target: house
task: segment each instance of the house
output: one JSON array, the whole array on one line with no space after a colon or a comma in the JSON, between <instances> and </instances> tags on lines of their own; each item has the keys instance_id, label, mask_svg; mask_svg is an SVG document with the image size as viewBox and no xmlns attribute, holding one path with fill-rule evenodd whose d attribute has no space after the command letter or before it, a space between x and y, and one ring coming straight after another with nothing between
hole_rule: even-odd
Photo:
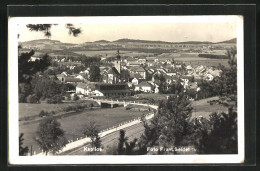
<instances>
[{"instance_id":1,"label":"house","mask_svg":"<svg viewBox=\"0 0 260 171\"><path fill-rule=\"evenodd\" d=\"M134 77L131 82L132 82L133 85L138 85L141 80L143 80L143 78L139 73L135 73L137 74L134 74Z\"/></svg>"},{"instance_id":2,"label":"house","mask_svg":"<svg viewBox=\"0 0 260 171\"><path fill-rule=\"evenodd\" d=\"M165 75L172 76L173 76L177 75L175 71L169 71L165 73L167 74Z\"/></svg>"},{"instance_id":3,"label":"house","mask_svg":"<svg viewBox=\"0 0 260 171\"><path fill-rule=\"evenodd\" d=\"M182 82L181 83L185 89L189 88L189 80L190 82L193 78L193 76L181 76L180 78Z\"/></svg>"},{"instance_id":4,"label":"house","mask_svg":"<svg viewBox=\"0 0 260 171\"><path fill-rule=\"evenodd\" d=\"M68 83L76 84L83 81L81 80L80 79L69 76L67 77L66 78L65 76L64 81L61 82Z\"/></svg>"},{"instance_id":5,"label":"house","mask_svg":"<svg viewBox=\"0 0 260 171\"><path fill-rule=\"evenodd\" d=\"M91 92L95 90L95 84L97 83L91 82L87 83L78 83L76 87L76 93L79 94L87 95L87 96L91 94Z\"/></svg>"},{"instance_id":6,"label":"house","mask_svg":"<svg viewBox=\"0 0 260 171\"><path fill-rule=\"evenodd\" d=\"M139 84L135 86L135 91L151 92L152 92L152 90L153 86L146 81L144 81Z\"/></svg>"},{"instance_id":7,"label":"house","mask_svg":"<svg viewBox=\"0 0 260 171\"><path fill-rule=\"evenodd\" d=\"M67 72L62 72L61 74L57 74L58 81L59 79L61 82L65 82L65 78L68 76Z\"/></svg>"},{"instance_id":8,"label":"house","mask_svg":"<svg viewBox=\"0 0 260 171\"><path fill-rule=\"evenodd\" d=\"M159 89L160 88L156 87L155 86L154 93L159 93Z\"/></svg>"},{"instance_id":9,"label":"house","mask_svg":"<svg viewBox=\"0 0 260 171\"><path fill-rule=\"evenodd\" d=\"M85 78L81 75L83 74L79 74L79 75L74 78L76 78L81 80L85 80Z\"/></svg>"},{"instance_id":10,"label":"house","mask_svg":"<svg viewBox=\"0 0 260 171\"><path fill-rule=\"evenodd\" d=\"M172 83L177 81L178 77L177 76L173 76L165 75L166 83L168 84L172 84Z\"/></svg>"},{"instance_id":11,"label":"house","mask_svg":"<svg viewBox=\"0 0 260 171\"><path fill-rule=\"evenodd\" d=\"M155 82L155 78L156 76L165 75L163 74L165 73L160 70L156 70L152 75L152 81Z\"/></svg>"},{"instance_id":12,"label":"house","mask_svg":"<svg viewBox=\"0 0 260 171\"><path fill-rule=\"evenodd\" d=\"M129 66L140 66L140 65L139 61L136 61L135 59L132 61L128 61L126 65Z\"/></svg>"},{"instance_id":13,"label":"house","mask_svg":"<svg viewBox=\"0 0 260 171\"><path fill-rule=\"evenodd\" d=\"M106 84L102 83L100 84L96 84L95 90L92 94L92 95L97 96L114 97L122 97L129 96L131 95L131 91L129 89L127 84Z\"/></svg>"},{"instance_id":14,"label":"house","mask_svg":"<svg viewBox=\"0 0 260 171\"><path fill-rule=\"evenodd\" d=\"M88 95L89 94L88 85L84 83L78 83L76 87L76 93L79 94Z\"/></svg>"},{"instance_id":15,"label":"house","mask_svg":"<svg viewBox=\"0 0 260 171\"><path fill-rule=\"evenodd\" d=\"M120 74L116 68L114 67L113 67L109 69L106 74L108 75L106 77L104 74L103 81L103 82L111 84L116 84L121 82L120 75ZM105 79L107 80L104 80Z\"/></svg>"},{"instance_id":16,"label":"house","mask_svg":"<svg viewBox=\"0 0 260 171\"><path fill-rule=\"evenodd\" d=\"M188 70L192 70L193 69L191 65L187 65L186 68Z\"/></svg>"}]
</instances>

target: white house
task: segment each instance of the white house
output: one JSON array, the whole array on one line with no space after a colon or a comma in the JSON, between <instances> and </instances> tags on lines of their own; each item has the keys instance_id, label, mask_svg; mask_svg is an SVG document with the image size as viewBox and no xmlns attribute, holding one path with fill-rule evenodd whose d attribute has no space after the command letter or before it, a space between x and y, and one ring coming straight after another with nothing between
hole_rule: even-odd
<instances>
[{"instance_id":1,"label":"white house","mask_svg":"<svg viewBox=\"0 0 260 171\"><path fill-rule=\"evenodd\" d=\"M135 73L131 82L132 82L133 85L137 85L141 82L139 81L144 79L143 78L139 73Z\"/></svg>"},{"instance_id":2,"label":"white house","mask_svg":"<svg viewBox=\"0 0 260 171\"><path fill-rule=\"evenodd\" d=\"M74 77L80 79L81 80L85 80L85 78L81 75L77 75L79 76Z\"/></svg>"},{"instance_id":3,"label":"white house","mask_svg":"<svg viewBox=\"0 0 260 171\"><path fill-rule=\"evenodd\" d=\"M134 85L138 85L138 81L139 82L137 78L133 78L132 81L133 86Z\"/></svg>"},{"instance_id":4,"label":"white house","mask_svg":"<svg viewBox=\"0 0 260 171\"><path fill-rule=\"evenodd\" d=\"M135 91L136 91L151 92L152 90L152 85L145 81L144 81L139 84L135 86Z\"/></svg>"},{"instance_id":5,"label":"white house","mask_svg":"<svg viewBox=\"0 0 260 171\"><path fill-rule=\"evenodd\" d=\"M154 93L159 93L159 89L160 88L156 87L155 86Z\"/></svg>"},{"instance_id":6,"label":"white house","mask_svg":"<svg viewBox=\"0 0 260 171\"><path fill-rule=\"evenodd\" d=\"M95 90L90 94L93 96L104 96L104 95L101 91L97 90Z\"/></svg>"},{"instance_id":7,"label":"white house","mask_svg":"<svg viewBox=\"0 0 260 171\"><path fill-rule=\"evenodd\" d=\"M76 92L77 94L90 95L92 91L96 90L95 89L95 85L93 84L78 83L76 87Z\"/></svg>"}]
</instances>

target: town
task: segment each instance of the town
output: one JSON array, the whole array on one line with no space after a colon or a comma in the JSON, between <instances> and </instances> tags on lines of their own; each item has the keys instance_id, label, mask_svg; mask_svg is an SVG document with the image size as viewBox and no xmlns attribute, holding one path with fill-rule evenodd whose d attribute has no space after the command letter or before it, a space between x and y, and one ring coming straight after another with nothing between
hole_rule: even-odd
<instances>
[{"instance_id":1,"label":"town","mask_svg":"<svg viewBox=\"0 0 260 171\"><path fill-rule=\"evenodd\" d=\"M63 54L59 51L55 52L58 47L50 50L55 51L50 54L52 65L48 71L51 77L55 75L60 82L66 84L70 84L72 88L67 91L71 96L78 95L80 98L89 97L122 98L128 96L133 96L139 93L174 93L174 91L171 92L171 85L175 84L179 81L185 90L195 92L201 90L197 83L203 80L210 82L216 77L220 77L221 71L217 66L221 63L227 64L227 58L225 48L235 46L234 42L224 44L221 48L221 44L212 45L198 44L190 42L187 44L179 44L170 46L162 47L161 43L147 42L143 43L144 49L149 50L151 46L158 46L161 51L167 50L171 47L178 48L178 53L175 49L172 53L138 53L130 53L123 50L121 54L119 49L111 50L107 53L106 51L99 54L98 53L90 57L83 55L85 51L81 49L80 54L74 53L70 55L69 51ZM35 43L29 47L25 41L22 48L29 49L44 49L44 47L39 48ZM32 56L30 60L34 61L41 58L44 54L37 52ZM127 40L131 42L120 46L125 49L134 47L131 40ZM207 63L203 64L204 60L197 62L192 61L197 58L206 59ZM105 41L98 41L100 46L105 47L109 45L102 43ZM90 45L98 47L97 42ZM92 58L92 60L85 61L86 58ZM118 44L111 47L120 47ZM74 50L75 47L70 47L70 50ZM189 57L191 60L186 60L182 60ZM206 58L198 57L205 55ZM90 66L92 62L95 65ZM130 47L126 46L130 43ZM42 39L42 42L47 41ZM219 63L216 63L216 58Z\"/></svg>"},{"instance_id":2,"label":"town","mask_svg":"<svg viewBox=\"0 0 260 171\"><path fill-rule=\"evenodd\" d=\"M173 42L127 39L126 38L113 41L101 40L76 44L47 39L38 39L18 43L19 105L19 133L20 151L20 155L115 155L178 154L232 154L237 152L236 95L236 38L219 42L192 41L182 42ZM146 149L155 149L159 147L166 149L194 149L192 150L173 150L155 151ZM225 142L232 144L232 149L227 145L221 145ZM76 30L73 26L69 24L67 28ZM32 28L51 26L37 25ZM83 149L100 149L97 151L93 150L87 151ZM227 134L219 135L220 132L227 132Z\"/></svg>"}]
</instances>

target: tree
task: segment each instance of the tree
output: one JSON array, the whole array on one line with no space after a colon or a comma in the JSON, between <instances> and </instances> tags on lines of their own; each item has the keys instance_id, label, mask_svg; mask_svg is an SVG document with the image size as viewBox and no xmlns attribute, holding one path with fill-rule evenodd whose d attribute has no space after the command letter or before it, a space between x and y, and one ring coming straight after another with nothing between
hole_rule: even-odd
<instances>
[{"instance_id":1,"label":"tree","mask_svg":"<svg viewBox=\"0 0 260 171\"><path fill-rule=\"evenodd\" d=\"M30 31L43 32L45 37L51 37L51 27L56 25L58 24L30 24L26 25L27 29L28 27ZM75 37L76 37L83 31L79 28L75 28L72 24L66 24L65 26L68 30L69 35L71 35L71 34Z\"/></svg>"},{"instance_id":2,"label":"tree","mask_svg":"<svg viewBox=\"0 0 260 171\"><path fill-rule=\"evenodd\" d=\"M83 129L82 130L83 135L89 137L90 137L91 141L91 146L93 147L100 148L102 146L100 136L98 135L99 133L98 127L94 121L90 121L92 122L89 122L89 124L85 125Z\"/></svg>"},{"instance_id":3,"label":"tree","mask_svg":"<svg viewBox=\"0 0 260 171\"><path fill-rule=\"evenodd\" d=\"M100 70L98 66L92 65L90 68L90 81L95 82L99 81L101 76L100 74Z\"/></svg>"},{"instance_id":4,"label":"tree","mask_svg":"<svg viewBox=\"0 0 260 171\"><path fill-rule=\"evenodd\" d=\"M43 72L51 64L51 60L49 56L48 55L44 55L40 60L30 61L30 59L34 54L35 53L32 49L30 52L22 53L22 54L18 56L18 67L19 71L18 75L19 83L30 83L31 80L33 75L40 71Z\"/></svg>"},{"instance_id":5,"label":"tree","mask_svg":"<svg viewBox=\"0 0 260 171\"><path fill-rule=\"evenodd\" d=\"M130 74L128 70L122 70L120 74L121 76L121 80L122 80L126 82L128 82L130 78Z\"/></svg>"},{"instance_id":6,"label":"tree","mask_svg":"<svg viewBox=\"0 0 260 171\"><path fill-rule=\"evenodd\" d=\"M209 121L203 122L196 122L194 130L195 130L194 135L194 144L197 149L197 152L201 154L237 154L238 150L237 131L237 112L234 112L232 108L229 108L228 114L224 113L224 112L220 114L214 113L213 112L210 116Z\"/></svg>"},{"instance_id":7,"label":"tree","mask_svg":"<svg viewBox=\"0 0 260 171\"><path fill-rule=\"evenodd\" d=\"M225 67L220 65L218 68L223 71L222 72L220 76L221 77L214 78L212 82L211 81L213 92L221 97L221 98L226 99L230 99L234 102L236 103L237 101L237 59L237 50L234 48L229 49L231 50L227 50L227 53L229 60L228 59L229 67Z\"/></svg>"},{"instance_id":8,"label":"tree","mask_svg":"<svg viewBox=\"0 0 260 171\"><path fill-rule=\"evenodd\" d=\"M172 83L169 88L168 93L175 94L175 93L179 93L184 91L184 88L182 84L181 85L181 81L179 78L177 81Z\"/></svg>"},{"instance_id":9,"label":"tree","mask_svg":"<svg viewBox=\"0 0 260 171\"><path fill-rule=\"evenodd\" d=\"M26 97L30 95L32 93L32 89L31 84L27 83L20 83L19 86L19 103L25 103L26 101Z\"/></svg>"},{"instance_id":10,"label":"tree","mask_svg":"<svg viewBox=\"0 0 260 171\"><path fill-rule=\"evenodd\" d=\"M64 98L60 95L54 95L54 96L48 99L47 102L49 104L54 104L61 103L63 99Z\"/></svg>"},{"instance_id":11,"label":"tree","mask_svg":"<svg viewBox=\"0 0 260 171\"><path fill-rule=\"evenodd\" d=\"M50 152L53 154L55 154L61 150L62 148L66 146L67 141L65 137L64 132L60 127L61 126L59 122L52 116L48 116L50 117L47 117L42 120L41 121L36 132L36 136L34 139L42 150L46 153L46 155Z\"/></svg>"},{"instance_id":12,"label":"tree","mask_svg":"<svg viewBox=\"0 0 260 171\"><path fill-rule=\"evenodd\" d=\"M142 135L139 146L143 149L146 147L158 146L163 147L184 146L188 144L187 142L189 141L188 137L191 133L190 120L192 109L191 104L187 96L183 92L179 92L169 97L167 101L160 101L158 112L152 120L150 125L145 124L145 134Z\"/></svg>"},{"instance_id":13,"label":"tree","mask_svg":"<svg viewBox=\"0 0 260 171\"><path fill-rule=\"evenodd\" d=\"M79 97L76 93L75 95L74 93L72 101L73 100L75 101L79 100Z\"/></svg>"},{"instance_id":14,"label":"tree","mask_svg":"<svg viewBox=\"0 0 260 171\"><path fill-rule=\"evenodd\" d=\"M120 155L131 155L135 154L134 147L135 149L136 145L137 139L136 138L132 141L129 143L127 142L128 138L126 137L125 136L125 132L124 130L120 130L120 136L118 140L119 140L117 151L117 154Z\"/></svg>"},{"instance_id":15,"label":"tree","mask_svg":"<svg viewBox=\"0 0 260 171\"><path fill-rule=\"evenodd\" d=\"M100 64L101 58L99 57L93 57L81 56L80 59L81 63L85 65L85 67L90 67L94 65L99 66Z\"/></svg>"},{"instance_id":16,"label":"tree","mask_svg":"<svg viewBox=\"0 0 260 171\"><path fill-rule=\"evenodd\" d=\"M25 156L28 152L29 150L27 146L25 147L22 146L23 144L24 139L23 136L25 134L21 133L19 137L19 156Z\"/></svg>"},{"instance_id":17,"label":"tree","mask_svg":"<svg viewBox=\"0 0 260 171\"><path fill-rule=\"evenodd\" d=\"M162 93L166 91L167 87L166 79L164 75L162 74L155 74L154 76L155 84L156 82L159 86L159 92L163 92Z\"/></svg>"},{"instance_id":18,"label":"tree","mask_svg":"<svg viewBox=\"0 0 260 171\"><path fill-rule=\"evenodd\" d=\"M45 76L39 77L40 76L35 76L33 80L31 82L33 89L33 91L38 97L43 99L48 98L53 98L54 96L61 95L65 93L67 88L65 84L60 82L57 80L53 80L48 77L49 76Z\"/></svg>"}]
</instances>

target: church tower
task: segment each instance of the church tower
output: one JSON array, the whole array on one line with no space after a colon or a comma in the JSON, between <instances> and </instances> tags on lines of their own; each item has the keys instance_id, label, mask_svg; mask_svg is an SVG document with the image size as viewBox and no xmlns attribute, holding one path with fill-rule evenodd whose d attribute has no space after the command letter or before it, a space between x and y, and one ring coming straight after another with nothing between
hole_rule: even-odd
<instances>
[{"instance_id":1,"label":"church tower","mask_svg":"<svg viewBox=\"0 0 260 171\"><path fill-rule=\"evenodd\" d=\"M120 75L121 73L121 57L119 53L119 48L117 51L117 55L115 61L113 62L114 66L117 70L119 73Z\"/></svg>"}]
</instances>

